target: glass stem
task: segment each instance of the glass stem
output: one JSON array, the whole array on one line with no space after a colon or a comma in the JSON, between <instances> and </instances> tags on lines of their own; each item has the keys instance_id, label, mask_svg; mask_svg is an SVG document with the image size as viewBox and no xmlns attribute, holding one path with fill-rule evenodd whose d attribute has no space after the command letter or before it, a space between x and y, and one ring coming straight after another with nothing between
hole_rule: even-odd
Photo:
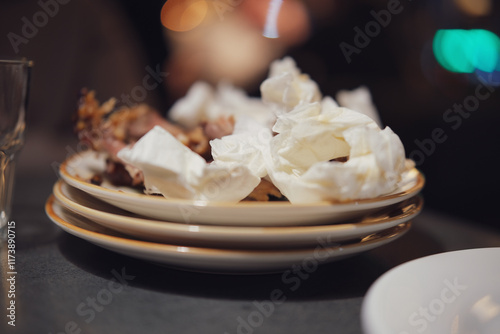
<instances>
[{"instance_id":1,"label":"glass stem","mask_svg":"<svg viewBox=\"0 0 500 334\"><path fill-rule=\"evenodd\" d=\"M0 231L2 233L10 218L12 201L12 196L14 180L14 163L13 154L8 154L4 152L0 151Z\"/></svg>"}]
</instances>

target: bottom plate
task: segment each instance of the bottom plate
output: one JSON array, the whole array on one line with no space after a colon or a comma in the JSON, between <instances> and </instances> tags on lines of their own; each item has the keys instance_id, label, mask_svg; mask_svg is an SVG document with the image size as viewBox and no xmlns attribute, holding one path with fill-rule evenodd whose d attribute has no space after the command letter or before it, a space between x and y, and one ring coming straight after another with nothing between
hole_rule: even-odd
<instances>
[{"instance_id":1,"label":"bottom plate","mask_svg":"<svg viewBox=\"0 0 500 334\"><path fill-rule=\"evenodd\" d=\"M384 245L396 239L409 230L411 223L407 222L349 243L332 243L326 237L324 241L319 238L317 246L304 249L280 250L238 250L194 247L157 243L132 239L95 223L66 209L51 195L46 202L45 210L49 218L57 225L67 232L85 240L112 251L133 257L181 269L208 272L231 273L260 273L285 271L295 265L310 267L340 259Z\"/></svg>"},{"instance_id":2,"label":"bottom plate","mask_svg":"<svg viewBox=\"0 0 500 334\"><path fill-rule=\"evenodd\" d=\"M117 208L99 200L59 180L54 186L53 193L61 205L73 212L105 227L140 239L155 242L173 244L181 244L185 246L250 249L303 248L316 246L319 238L327 238L332 242L344 242L365 237L365 236L382 231L413 219L420 211L423 205L423 200L417 196L392 206L376 214L366 216L361 219L336 224L311 226L269 227L223 226L187 224L146 219Z\"/></svg>"}]
</instances>

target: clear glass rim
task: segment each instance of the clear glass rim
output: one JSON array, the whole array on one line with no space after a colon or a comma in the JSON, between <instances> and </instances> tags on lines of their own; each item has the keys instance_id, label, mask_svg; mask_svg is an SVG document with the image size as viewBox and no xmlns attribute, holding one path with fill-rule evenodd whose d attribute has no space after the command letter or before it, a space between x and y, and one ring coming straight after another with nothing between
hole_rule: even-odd
<instances>
[{"instance_id":1,"label":"clear glass rim","mask_svg":"<svg viewBox=\"0 0 500 334\"><path fill-rule=\"evenodd\" d=\"M33 65L33 61L29 60L22 58L24 59L0 59L0 65L25 65L29 67L32 67Z\"/></svg>"}]
</instances>

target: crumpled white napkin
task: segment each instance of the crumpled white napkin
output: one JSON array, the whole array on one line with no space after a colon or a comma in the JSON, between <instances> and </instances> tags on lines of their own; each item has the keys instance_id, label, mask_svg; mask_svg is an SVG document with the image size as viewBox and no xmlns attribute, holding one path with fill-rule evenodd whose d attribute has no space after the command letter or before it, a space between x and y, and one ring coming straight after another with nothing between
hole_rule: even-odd
<instances>
[{"instance_id":1,"label":"crumpled white napkin","mask_svg":"<svg viewBox=\"0 0 500 334\"><path fill-rule=\"evenodd\" d=\"M204 121L216 120L221 116L233 116L237 121L239 117L251 118L266 126L271 127L275 120L275 116L270 106L266 105L260 98L249 97L243 90L237 88L226 82L219 83L215 89L207 83L199 81L193 84L190 88L186 96L180 99L173 105L169 111L169 117L177 123L189 129L195 127Z\"/></svg>"},{"instance_id":2,"label":"crumpled white napkin","mask_svg":"<svg viewBox=\"0 0 500 334\"><path fill-rule=\"evenodd\" d=\"M230 164L207 163L204 159L184 145L167 131L157 125L131 147L125 147L118 153L118 157L126 163L138 168L143 172L145 186L147 190L154 192L158 191L166 197L171 198L228 202L238 202L247 196L260 182L260 178L250 171L248 167L240 163Z\"/></svg>"},{"instance_id":3,"label":"crumpled white napkin","mask_svg":"<svg viewBox=\"0 0 500 334\"><path fill-rule=\"evenodd\" d=\"M300 104L320 101L322 96L317 84L309 78L308 74L303 74L297 67L295 61L289 57L285 57L284 59L273 61L270 66L270 72L268 78L262 83L260 88L263 101L274 107L274 110L277 115L280 115L291 110Z\"/></svg>"},{"instance_id":4,"label":"crumpled white napkin","mask_svg":"<svg viewBox=\"0 0 500 334\"><path fill-rule=\"evenodd\" d=\"M374 104L369 90L366 86L361 86L353 90L342 90L336 93L336 99L339 105L359 112L364 114L368 116L374 120L381 128L382 124L377 109Z\"/></svg>"},{"instance_id":5,"label":"crumpled white napkin","mask_svg":"<svg viewBox=\"0 0 500 334\"><path fill-rule=\"evenodd\" d=\"M405 169L405 154L403 146L399 138L390 128L380 129L373 119L361 113L340 107L330 97L326 97L319 103L301 104L289 112L279 116L273 130L278 134L273 137L269 129L249 120L237 122L234 134L211 141L212 153L218 163L229 166L241 163L248 167L253 174L261 178L268 176L277 188L293 203L309 203L321 201L344 201L353 199L372 198L395 190ZM348 156L348 162L329 161Z\"/></svg>"},{"instance_id":6,"label":"crumpled white napkin","mask_svg":"<svg viewBox=\"0 0 500 334\"><path fill-rule=\"evenodd\" d=\"M217 139L210 141L212 155L216 163L221 166L232 166L240 164L247 166L252 173L261 179L267 175L267 171L264 154L267 154L268 150L269 144L273 136L271 129L249 118L242 118L236 121L233 134Z\"/></svg>"},{"instance_id":7,"label":"crumpled white napkin","mask_svg":"<svg viewBox=\"0 0 500 334\"><path fill-rule=\"evenodd\" d=\"M158 191L167 197L236 202L246 197L264 177L270 179L279 190L293 203L309 203L321 201L342 201L375 197L395 191L403 175L411 165L405 157L404 148L398 136L388 127L382 130L379 126L378 115L367 90L362 88L349 93L340 92L338 96L342 105L350 105L359 108L361 112L342 107L331 97L322 97L316 83L298 69L290 57L272 63L269 77L261 85L262 100L249 98L242 92L229 85L219 85L216 91L206 84L198 83L193 86L187 96L175 105L170 114L176 121L188 127L196 126L201 121L232 113L236 120L233 134L210 141L214 162L209 164L163 129L155 127L132 147L125 148L117 155L125 162L142 170L144 174L146 187L150 191ZM345 162L335 161L339 158L348 158Z\"/></svg>"},{"instance_id":8,"label":"crumpled white napkin","mask_svg":"<svg viewBox=\"0 0 500 334\"><path fill-rule=\"evenodd\" d=\"M405 168L405 155L404 148L399 138L390 128L380 129L373 119L361 113L337 106L333 99L327 97L320 103L312 103L300 105L288 113L279 116L273 130L278 133L270 142L267 171L274 185L293 203L305 203L325 200L340 201L377 197L395 190ZM341 157L348 157L348 162L329 161Z\"/></svg>"},{"instance_id":9,"label":"crumpled white napkin","mask_svg":"<svg viewBox=\"0 0 500 334\"><path fill-rule=\"evenodd\" d=\"M268 77L261 85L261 90L262 100L272 106L276 114L279 115L290 111L301 104L304 104L321 101L322 95L316 83L306 74L301 73L294 60L290 57L286 57L272 62L270 66L270 72ZM369 89L365 86L361 86L353 90L341 90L336 95L337 104L364 114L375 120L380 127L382 126L377 109L373 103Z\"/></svg>"},{"instance_id":10,"label":"crumpled white napkin","mask_svg":"<svg viewBox=\"0 0 500 334\"><path fill-rule=\"evenodd\" d=\"M274 137L271 143L270 152L277 167L295 173L302 173L317 162L330 160L350 155L350 147L343 137L343 132L353 127L364 126L378 128L376 124L369 118L359 113L338 107L332 98L327 97L321 102L300 105L288 113L279 116L273 129L278 135Z\"/></svg>"}]
</instances>

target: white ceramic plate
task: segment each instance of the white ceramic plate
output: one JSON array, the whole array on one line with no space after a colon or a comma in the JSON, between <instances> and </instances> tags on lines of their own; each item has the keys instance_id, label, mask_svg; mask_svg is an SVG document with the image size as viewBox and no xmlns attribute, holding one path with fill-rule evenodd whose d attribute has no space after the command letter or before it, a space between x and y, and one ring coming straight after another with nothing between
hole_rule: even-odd
<instances>
[{"instance_id":1,"label":"white ceramic plate","mask_svg":"<svg viewBox=\"0 0 500 334\"><path fill-rule=\"evenodd\" d=\"M500 334L500 247L463 250L443 253L425 257L408 262L390 270L379 278L368 291L362 306L362 319L363 329L366 334L412 334L416 333L437 334Z\"/></svg>"},{"instance_id":2,"label":"white ceramic plate","mask_svg":"<svg viewBox=\"0 0 500 334\"><path fill-rule=\"evenodd\" d=\"M334 242L338 242L358 238L399 225L412 219L420 212L424 201L418 196L397 204L382 212L366 216L359 220L348 223L329 225L281 227L260 227L196 225L146 219L110 205L95 198L67 184L63 180L59 180L53 187L53 192L55 196L64 207L97 223L123 233L146 240L194 246L226 247L233 248L286 248L310 246L315 246L320 238Z\"/></svg>"},{"instance_id":3,"label":"white ceramic plate","mask_svg":"<svg viewBox=\"0 0 500 334\"><path fill-rule=\"evenodd\" d=\"M47 201L45 207L48 217L57 225L67 232L102 247L118 253L145 260L178 268L198 271L232 273L256 273L285 271L295 264L309 268L328 262L343 258L381 246L395 240L406 232L412 223L408 222L353 242L344 244L334 243L319 243L314 247L303 249L281 250L239 250L193 247L155 243L151 242L129 239L121 234L94 223L83 217L75 214L61 206L52 194Z\"/></svg>"},{"instance_id":4,"label":"white ceramic plate","mask_svg":"<svg viewBox=\"0 0 500 334\"><path fill-rule=\"evenodd\" d=\"M323 202L315 204L292 204L288 202L243 202L232 204L215 202L169 199L159 196L152 196L139 193L133 189L125 187L115 187L106 182L98 186L87 181L97 173L102 173L105 168L105 156L91 151L86 151L68 158L60 167L60 174L67 183L95 197L125 210L156 219L188 223L224 225L274 226L313 225L338 222L347 219L361 216L377 210L386 206L400 202L416 195L422 188L424 184L424 179L420 172L415 169L409 172L406 178L408 182L403 181L401 189L391 194L374 199L370 199L338 203Z\"/></svg>"}]
</instances>

